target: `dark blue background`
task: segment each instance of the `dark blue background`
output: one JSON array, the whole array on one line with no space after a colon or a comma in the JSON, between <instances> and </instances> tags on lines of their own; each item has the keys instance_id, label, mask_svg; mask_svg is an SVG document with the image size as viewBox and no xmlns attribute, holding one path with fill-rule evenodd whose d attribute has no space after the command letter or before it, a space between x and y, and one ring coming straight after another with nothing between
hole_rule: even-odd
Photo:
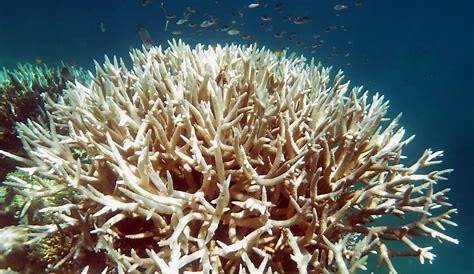
<instances>
[{"instance_id":1,"label":"dark blue background","mask_svg":"<svg viewBox=\"0 0 474 274\"><path fill-rule=\"evenodd\" d=\"M180 16L187 5L198 11L193 17L199 23L210 15L217 16L221 25L230 21L234 12L239 9L245 12L244 18L238 19L238 23L245 22L240 31L252 35L259 44L277 50L290 44L290 51L311 56L346 72L346 77L356 85L363 85L372 92L382 92L391 102L391 117L400 112L404 113L401 123L405 126L409 135L416 134L416 138L405 154L413 158L428 147L445 151L443 167L456 169L447 182L440 182L439 187L451 187L452 191L449 196L460 212L454 219L459 223L459 228L449 228L450 233L462 241L459 246L434 242L436 257L433 265L419 266L415 259L395 260L401 273L474 273L473 176L474 172L474 149L473 142L474 124L473 89L471 80L474 73L474 25L472 17L474 5L472 0L445 1L409 0L396 1L366 0L362 7L355 7L352 0L338 1L294 0L280 1L286 5L282 16L271 9L252 9L244 8L253 1L200 0L190 1L165 1L166 8ZM128 0L64 1L32 1L2 1L0 12L0 66L13 67L18 62L32 62L39 58L49 65L59 64L60 60L90 69L94 58L101 62L104 54L123 56L127 61L129 48L141 46L136 31L138 25L146 26L157 45L173 37L169 32L177 28L172 21L168 32L163 31L166 20L160 8L160 1L154 1L146 7L141 6L139 1ZM207 30L200 34L194 30L185 30L181 38L191 43L243 42L241 38L228 36L223 32ZM259 27L259 18L261 14L273 15L274 30L297 31L296 41L304 41L305 47L298 46L296 42L274 38ZM284 15L305 15L314 17L311 24L296 26L279 19ZM325 44L312 55L309 48L315 41L312 36L320 34ZM343 12L335 12L332 7L336 4L347 4L351 7ZM332 25L343 26L347 31L338 30L327 33L323 30ZM99 26L101 21L105 24L106 32L102 33Z\"/></svg>"}]
</instances>

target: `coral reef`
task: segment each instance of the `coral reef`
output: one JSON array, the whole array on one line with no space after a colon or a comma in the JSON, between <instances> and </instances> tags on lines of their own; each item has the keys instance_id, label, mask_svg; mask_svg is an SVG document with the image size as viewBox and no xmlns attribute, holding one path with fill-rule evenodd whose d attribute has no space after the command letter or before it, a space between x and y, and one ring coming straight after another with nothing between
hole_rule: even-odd
<instances>
[{"instance_id":1,"label":"coral reef","mask_svg":"<svg viewBox=\"0 0 474 274\"><path fill-rule=\"evenodd\" d=\"M82 70L68 65L52 68L45 66L39 66L28 64L19 64L16 69L12 70L3 69L0 73L0 149L15 153L21 153L21 141L16 137L15 122L25 122L30 118L38 118L42 112L43 104L42 94L48 94L52 99L56 99L66 87L68 81L85 81L86 75ZM3 181L5 175L14 168L14 163L12 163L0 158L1 163L0 168L0 181Z\"/></svg>"},{"instance_id":2,"label":"coral reef","mask_svg":"<svg viewBox=\"0 0 474 274\"><path fill-rule=\"evenodd\" d=\"M167 49L134 50L131 54L134 68L128 69L121 60L107 60L103 66L98 65L90 86L75 82L57 102L47 99L48 123L30 121L17 125L27 155L23 157L3 151L1 153L21 163L20 171L52 180L54 184L42 183L33 187L23 180L12 178L6 182L33 203L72 189L76 193L74 201L64 197L62 205L42 207L39 211L49 213L56 217L21 233L31 236L30 245L44 241L58 242L55 235L68 235L68 252L52 250L47 262L47 270L52 272L73 261L86 272L92 269L122 273L181 273L185 271L207 273L352 273L366 269L368 256L376 256L389 273L397 273L392 258L399 256L416 256L420 262L433 261L435 255L423 239L430 237L440 241L459 242L444 232L444 225L456 225L450 218L455 211L444 196L449 189L435 190L435 186L451 169L433 170L432 166L440 163L441 151L425 150L419 158L408 163L401 151L414 137L404 138L405 130L398 126L399 116L392 120L385 118L389 104L378 93L370 97L359 86L350 90L340 71L331 79L329 70L297 56L278 56L267 50L235 45L191 48L181 42L172 41ZM87 254L104 254L103 261L87 264Z\"/></svg>"},{"instance_id":3,"label":"coral reef","mask_svg":"<svg viewBox=\"0 0 474 274\"><path fill-rule=\"evenodd\" d=\"M28 188L43 188L46 184L49 189L58 187L56 181L37 176L31 176L24 172L20 171L15 171L8 174L4 183L0 184L0 228L5 226L17 224L26 225L30 224L35 225L43 223L49 223L54 216L40 212L42 208L52 207L62 205L66 199L70 201L76 201L74 189L68 189L59 192L54 195L46 195L40 199L33 199L27 194L22 191L16 186L28 186Z\"/></svg>"}]
</instances>

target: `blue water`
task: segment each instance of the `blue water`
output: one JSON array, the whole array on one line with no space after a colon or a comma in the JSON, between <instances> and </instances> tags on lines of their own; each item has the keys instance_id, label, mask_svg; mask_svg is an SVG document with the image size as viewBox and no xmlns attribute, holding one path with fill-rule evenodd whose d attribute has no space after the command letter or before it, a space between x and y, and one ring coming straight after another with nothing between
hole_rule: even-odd
<instances>
[{"instance_id":1,"label":"blue water","mask_svg":"<svg viewBox=\"0 0 474 274\"><path fill-rule=\"evenodd\" d=\"M326 65L333 65L335 69L343 69L352 83L384 94L391 102L391 116L403 111L402 123L410 133L417 136L405 154L414 157L428 147L445 151L443 167L456 169L447 182L441 182L439 187L448 186L452 188L450 199L460 212L455 218L459 228L448 228L451 234L460 239L460 245L433 243L437 257L432 265L421 266L413 259L395 260L400 273L474 273L473 168L474 147L473 142L474 124L473 89L471 81L474 70L474 25L472 17L474 0L442 1L412 0L389 1L367 0L358 8L350 0L293 0L281 1L285 7L282 14L261 8L249 10L246 6L253 1L197 0L193 1L164 1L168 11L180 17L188 5L197 11L192 17L198 23L212 15L218 18L220 25L236 20L241 32L252 36L252 41L278 51L289 45L289 50L320 60ZM33 62L38 58L48 65L57 64L61 61L91 69L93 58L102 61L104 54L121 56L128 60L129 47L139 47L141 43L136 33L137 26L143 26L149 31L156 45L174 37L193 43L250 42L220 31L206 30L201 33L186 28L181 36L172 36L171 31L178 30L174 21L170 21L168 32L164 31L166 20L160 7L160 1L153 1L145 7L138 1L127 0L73 1L2 1L0 12L0 66L13 67L19 62ZM286 37L279 40L259 27L261 14L271 15L274 31L288 31ZM280 20L283 15L312 16L312 23L297 26ZM324 44L313 53L311 47L317 41L312 35L321 35ZM342 12L335 12L332 7L336 4L347 4L350 8ZM295 31L297 36L294 41L287 41L289 33ZM243 19L234 13L240 8L245 14ZM325 32L329 26L338 26L337 30ZM105 26L105 32L101 31L100 22Z\"/></svg>"}]
</instances>

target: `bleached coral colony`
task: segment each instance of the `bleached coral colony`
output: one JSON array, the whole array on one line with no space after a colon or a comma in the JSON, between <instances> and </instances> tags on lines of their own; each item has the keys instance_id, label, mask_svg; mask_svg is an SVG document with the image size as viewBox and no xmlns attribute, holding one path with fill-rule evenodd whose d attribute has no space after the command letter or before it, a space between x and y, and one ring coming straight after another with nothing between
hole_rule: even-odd
<instances>
[{"instance_id":1,"label":"bleached coral colony","mask_svg":"<svg viewBox=\"0 0 474 274\"><path fill-rule=\"evenodd\" d=\"M351 273L366 269L367 256L377 256L389 273L397 273L391 259L397 256L416 256L421 263L435 259L430 246L421 246L419 239L425 237L455 243L459 241L444 233L444 224L455 225L449 218L455 211L444 196L449 189L435 190L435 184L451 170L432 170L443 152L428 149L414 162L405 161L401 151L413 138L404 138L405 130L398 126L399 117L392 120L384 118L389 104L378 93L371 96L360 88L350 88L340 71L331 79L329 69L308 62L302 57L276 55L268 50L236 45L191 48L182 42L173 41L167 49L132 50L133 69L128 70L122 61L107 60L103 66L97 65L92 84L85 86L77 82L69 87L59 102L47 101L49 121L44 123L30 121L17 127L28 157L24 158L2 152L22 163L20 169L43 179L33 186L21 178L11 177L7 182L28 199L21 213L26 214L35 202L68 190L73 195L57 205L41 208L38 212L50 214L49 223L18 228L29 246L58 234L67 239L67 251L52 256L47 266L51 272L73 262L85 272L95 266L88 266L84 257L88 253L105 253L104 272L159 273L197 272L204 273L292 273Z\"/></svg>"}]
</instances>

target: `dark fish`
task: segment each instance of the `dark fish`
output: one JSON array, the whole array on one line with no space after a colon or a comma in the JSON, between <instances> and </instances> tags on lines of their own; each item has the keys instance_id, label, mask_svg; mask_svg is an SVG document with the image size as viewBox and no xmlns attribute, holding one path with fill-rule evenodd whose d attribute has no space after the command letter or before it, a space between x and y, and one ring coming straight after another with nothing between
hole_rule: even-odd
<instances>
[{"instance_id":1,"label":"dark fish","mask_svg":"<svg viewBox=\"0 0 474 274\"><path fill-rule=\"evenodd\" d=\"M362 0L355 0L354 5L357 7L359 7L363 5L364 1Z\"/></svg>"},{"instance_id":2,"label":"dark fish","mask_svg":"<svg viewBox=\"0 0 474 274\"><path fill-rule=\"evenodd\" d=\"M220 31L225 31L226 32L232 28L232 26L228 25L223 25L220 29Z\"/></svg>"},{"instance_id":3,"label":"dark fish","mask_svg":"<svg viewBox=\"0 0 474 274\"><path fill-rule=\"evenodd\" d=\"M284 7L282 3L281 2L277 2L275 5L275 10L279 11L277 12L283 11Z\"/></svg>"},{"instance_id":4,"label":"dark fish","mask_svg":"<svg viewBox=\"0 0 474 274\"><path fill-rule=\"evenodd\" d=\"M298 25L300 24L304 24L308 23L312 21L312 17L308 16L298 16L295 18L293 18L293 23Z\"/></svg>"},{"instance_id":5,"label":"dark fish","mask_svg":"<svg viewBox=\"0 0 474 274\"><path fill-rule=\"evenodd\" d=\"M297 41L296 44L301 47L305 46L304 45L304 42L302 41Z\"/></svg>"},{"instance_id":6,"label":"dark fish","mask_svg":"<svg viewBox=\"0 0 474 274\"><path fill-rule=\"evenodd\" d=\"M151 37L151 36L146 28L140 25L137 28L137 33L142 42L142 43L146 49L150 49L153 45L153 41Z\"/></svg>"},{"instance_id":7,"label":"dark fish","mask_svg":"<svg viewBox=\"0 0 474 274\"><path fill-rule=\"evenodd\" d=\"M328 26L325 30L325 32L335 31L338 30L338 26L334 25L330 25L332 26Z\"/></svg>"},{"instance_id":8,"label":"dark fish","mask_svg":"<svg viewBox=\"0 0 474 274\"><path fill-rule=\"evenodd\" d=\"M284 31L279 31L281 32L276 32L274 35L275 38L281 38L287 33Z\"/></svg>"},{"instance_id":9,"label":"dark fish","mask_svg":"<svg viewBox=\"0 0 474 274\"><path fill-rule=\"evenodd\" d=\"M144 6L149 6L147 5L151 4L152 0L141 0L141 5Z\"/></svg>"},{"instance_id":10,"label":"dark fish","mask_svg":"<svg viewBox=\"0 0 474 274\"><path fill-rule=\"evenodd\" d=\"M74 77L71 73L68 67L64 66L63 68L62 66L60 73L62 78L68 81L74 81Z\"/></svg>"},{"instance_id":11,"label":"dark fish","mask_svg":"<svg viewBox=\"0 0 474 274\"><path fill-rule=\"evenodd\" d=\"M269 15L261 15L260 18L262 21L271 21L272 19L273 18Z\"/></svg>"}]
</instances>

